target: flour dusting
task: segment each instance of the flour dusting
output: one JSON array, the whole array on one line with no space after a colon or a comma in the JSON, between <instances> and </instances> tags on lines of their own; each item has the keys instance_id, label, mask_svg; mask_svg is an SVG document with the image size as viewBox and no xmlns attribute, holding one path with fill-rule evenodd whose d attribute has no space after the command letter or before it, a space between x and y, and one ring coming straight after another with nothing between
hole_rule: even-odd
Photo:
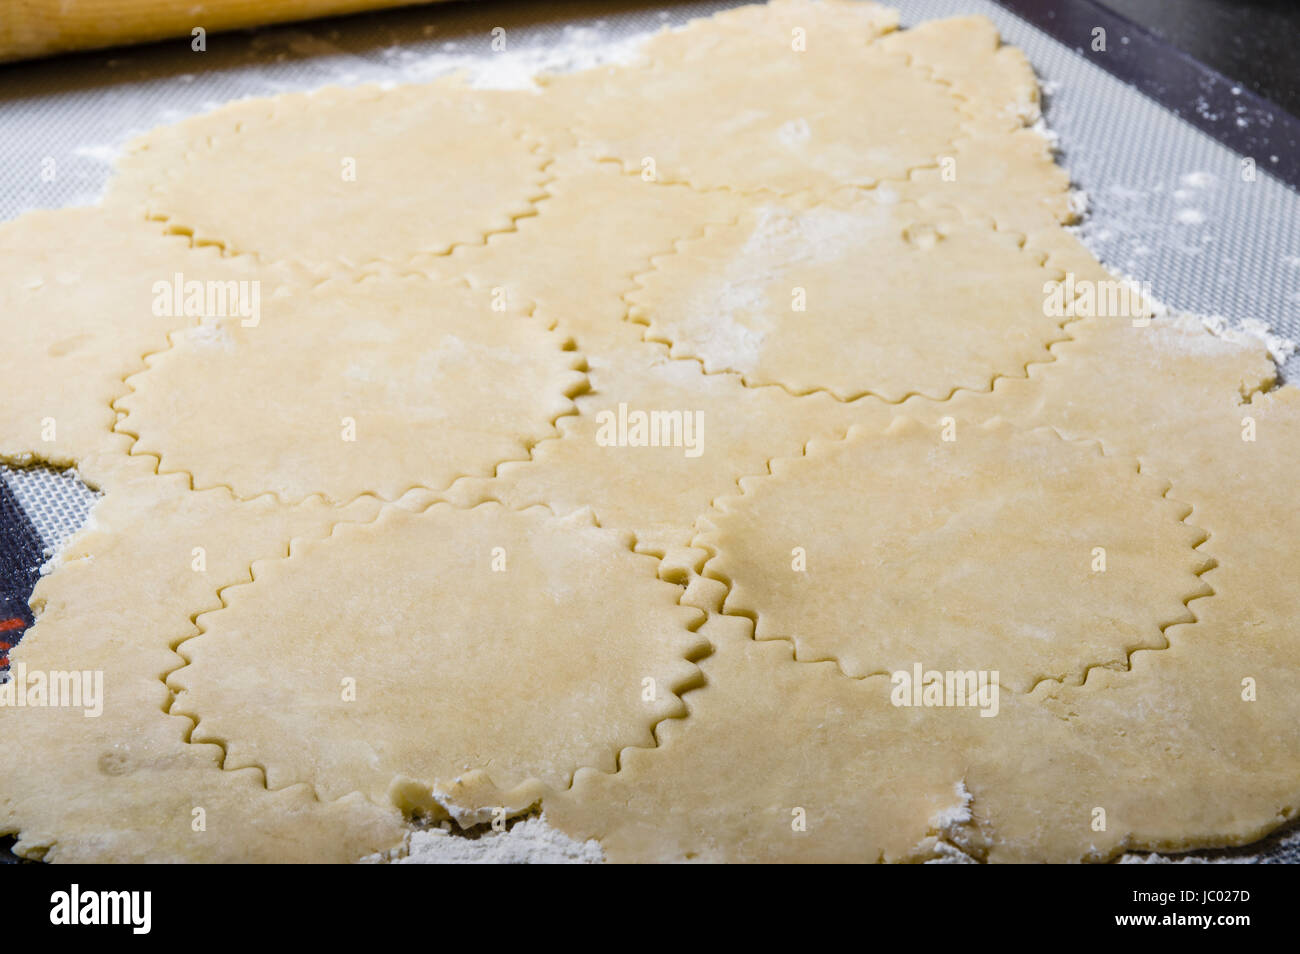
<instances>
[{"instance_id":1,"label":"flour dusting","mask_svg":"<svg viewBox=\"0 0 1300 954\"><path fill-rule=\"evenodd\" d=\"M708 283L689 303L683 328L701 355L707 357L712 365L743 373L756 370L767 335L774 329L777 318L769 298L769 289L793 266L825 263L843 257L846 248L865 243L880 230L884 218L867 207L867 212L850 212L824 207L798 211L767 205L759 210L756 224L746 242L716 280Z\"/></svg>"},{"instance_id":2,"label":"flour dusting","mask_svg":"<svg viewBox=\"0 0 1300 954\"><path fill-rule=\"evenodd\" d=\"M389 852L369 856L362 860L367 863L424 864L595 864L603 862L603 853L597 841L578 841L551 827L540 816L522 820L501 832L487 831L475 838L457 834L443 828L410 831L401 845Z\"/></svg>"},{"instance_id":3,"label":"flour dusting","mask_svg":"<svg viewBox=\"0 0 1300 954\"><path fill-rule=\"evenodd\" d=\"M1141 310L1155 319L1168 321L1187 334L1180 337L1179 350L1185 353L1207 354L1235 348L1263 345L1276 365L1283 366L1297 350L1300 344L1275 332L1265 322L1250 317L1234 323L1222 315L1207 315L1174 308L1144 291L1144 285L1130 276L1119 272L1118 277L1135 288L1140 297Z\"/></svg>"},{"instance_id":4,"label":"flour dusting","mask_svg":"<svg viewBox=\"0 0 1300 954\"><path fill-rule=\"evenodd\" d=\"M559 43L533 43L515 48L507 44L504 50L463 52L457 43L446 43L433 53L399 47L387 51L389 71L394 70L399 75L382 80L386 85L423 82L459 72L470 86L483 89L538 89L537 77L544 74L572 72L634 61L650 32L613 37L598 28L568 25L564 27Z\"/></svg>"},{"instance_id":5,"label":"flour dusting","mask_svg":"<svg viewBox=\"0 0 1300 954\"><path fill-rule=\"evenodd\" d=\"M960 779L954 784L955 803L935 813L929 821L931 834L918 846L919 852L930 855L925 864L967 864L978 863L977 859L961 846L967 842L965 830L974 823L973 796L966 786L964 779Z\"/></svg>"}]
</instances>

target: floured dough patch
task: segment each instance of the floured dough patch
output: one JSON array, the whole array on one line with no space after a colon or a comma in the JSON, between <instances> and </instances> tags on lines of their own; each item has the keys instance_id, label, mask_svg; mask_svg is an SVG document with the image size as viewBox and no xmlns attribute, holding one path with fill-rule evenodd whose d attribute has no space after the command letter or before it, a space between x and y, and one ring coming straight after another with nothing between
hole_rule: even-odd
<instances>
[{"instance_id":1,"label":"floured dough patch","mask_svg":"<svg viewBox=\"0 0 1300 954\"><path fill-rule=\"evenodd\" d=\"M708 371L738 371L747 385L777 384L798 395L822 389L845 401L872 394L894 403L914 393L943 399L959 388L987 390L995 376L1023 374L1026 363L1047 358L1047 345L1062 338L1063 318L1047 313L1045 285L1065 275L1043 264L1044 254L1023 247L1023 236L995 231L950 209L922 209L912 203L884 202L870 196L844 203L759 205L735 222L679 244L674 254L659 257L629 296L632 318L647 325L646 337L669 344L674 357L698 358Z\"/></svg>"},{"instance_id":2,"label":"floured dough patch","mask_svg":"<svg viewBox=\"0 0 1300 954\"><path fill-rule=\"evenodd\" d=\"M481 770L504 792L531 781L562 789L581 765L614 772L622 748L654 745L653 725L686 712L676 694L696 681L699 672L689 660L707 645L692 630L703 618L700 611L678 605L681 588L658 578L656 558L632 552L629 538L577 517L561 520L540 508L518 513L490 502L466 511L439 503L419 515L389 507L375 524L343 527L330 539L295 549L289 559L254 566L254 583L222 592L225 608L199 619L203 634L179 648L190 664L168 676L178 693L172 710L198 720L190 741L222 743L226 769L260 766L273 790L304 781L327 800L358 790L382 803L395 796L410 801L409 782L440 793L470 771ZM451 800L467 808L463 790ZM288 612L296 625L282 625Z\"/></svg>"},{"instance_id":3,"label":"floured dough patch","mask_svg":"<svg viewBox=\"0 0 1300 954\"><path fill-rule=\"evenodd\" d=\"M699 541L716 553L704 572L731 584L724 611L756 620L755 638L792 640L800 660L835 660L849 677L922 671L998 672L1001 685L1023 693L1045 678L1081 682L1090 667L1125 669L1134 650L1165 648L1164 627L1194 618L1185 603L1211 592L1198 578L1213 562L1194 549L1207 534L1182 522L1191 508L1161 496L1168 486L1139 475L1137 464L1104 457L1097 446L1066 442L1050 430L1023 431L997 426L946 432L900 419L885 434L856 428L844 442L811 444L806 458L773 461L772 476L742 481L744 495L724 500Z\"/></svg>"},{"instance_id":4,"label":"floured dough patch","mask_svg":"<svg viewBox=\"0 0 1300 954\"><path fill-rule=\"evenodd\" d=\"M268 492L292 502L318 493L337 503L369 492L391 501L413 487L444 488L461 475L491 473L503 460L526 459L533 444L554 435L554 419L573 410L571 397L587 387L581 360L568 342L518 304L498 309L494 290L452 281L436 283L417 278L372 278L354 283L331 280L313 289L295 288L262 304L262 320L253 328L238 320L206 323L173 338L173 347L150 358L148 369L129 380L132 390L116 404L126 415L117 428L138 438L131 452L159 457L161 471L190 473L197 487L227 486L244 499Z\"/></svg>"},{"instance_id":5,"label":"floured dough patch","mask_svg":"<svg viewBox=\"0 0 1300 954\"><path fill-rule=\"evenodd\" d=\"M846 3L794 3L734 12L649 39L641 63L549 78L547 92L572 104L574 130L583 151L598 158L618 160L626 171L662 182L687 182L696 187L789 193L812 190L823 193L844 186L870 187L882 180L904 178L911 169L935 165L964 129L965 115L950 88L919 67L912 67L905 53L883 50L876 37L893 26L894 14L873 5Z\"/></svg>"},{"instance_id":6,"label":"floured dough patch","mask_svg":"<svg viewBox=\"0 0 1300 954\"><path fill-rule=\"evenodd\" d=\"M378 262L408 263L419 254L441 255L459 243L481 242L486 234L511 228L515 219L533 212L535 201L544 195L546 157L506 104L527 109L528 94L487 96L448 80L424 86L338 88L239 102L146 135L135 142L111 187L109 202L144 206L148 213L199 244L217 244L232 252L253 254L263 261L295 261L317 272L359 267Z\"/></svg>"},{"instance_id":7,"label":"floured dough patch","mask_svg":"<svg viewBox=\"0 0 1300 954\"><path fill-rule=\"evenodd\" d=\"M1243 455L1254 452L1256 442L1243 441L1243 420L1251 415L1248 403L1277 384L1277 370L1262 339L1233 339L1214 334L1195 316L1156 317L1143 326L1124 319L1086 319L1070 325L1072 340L1056 346L1057 363L1036 368L1027 381L1006 381L996 409L959 397L947 409L963 421L976 420L995 412L1028 423L1048 422L1069 436L1098 438L1115 453L1144 459L1159 473L1174 475L1194 498L1218 488L1214 478L1223 462L1215 448L1229 448L1241 468L1266 463ZM1262 456L1273 462L1288 449L1283 443Z\"/></svg>"}]
</instances>

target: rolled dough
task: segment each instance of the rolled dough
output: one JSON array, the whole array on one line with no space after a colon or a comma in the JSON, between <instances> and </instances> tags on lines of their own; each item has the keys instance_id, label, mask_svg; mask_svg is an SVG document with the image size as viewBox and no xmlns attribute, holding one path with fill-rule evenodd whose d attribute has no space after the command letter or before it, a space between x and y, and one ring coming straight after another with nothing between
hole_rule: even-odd
<instances>
[{"instance_id":1,"label":"rolled dough","mask_svg":"<svg viewBox=\"0 0 1300 954\"><path fill-rule=\"evenodd\" d=\"M1052 278L1113 279L1069 232L1068 179L1036 130L1038 87L1024 58L977 17L896 30L897 16L874 4L774 0L654 37L635 63L546 79L537 91L471 91L453 81L391 90L338 90L240 103L141 138L102 207L31 215L0 227L0 329L18 358L0 383L0 458L75 465L104 498L34 595L39 619L10 657L30 669L103 671L105 711L0 707L0 832L16 834L19 853L48 860L342 861L400 855L413 814L468 824L531 810L613 861L1104 861L1128 852L1247 843L1300 810L1300 611L1293 478L1300 459L1300 391L1277 385L1263 342L1168 316L1145 322L1042 310ZM894 704L891 671L912 665L1002 672L998 709ZM152 286L180 274L204 282L260 282L262 320L152 311ZM700 423L693 443L648 440L627 423L651 412Z\"/></svg>"}]
</instances>

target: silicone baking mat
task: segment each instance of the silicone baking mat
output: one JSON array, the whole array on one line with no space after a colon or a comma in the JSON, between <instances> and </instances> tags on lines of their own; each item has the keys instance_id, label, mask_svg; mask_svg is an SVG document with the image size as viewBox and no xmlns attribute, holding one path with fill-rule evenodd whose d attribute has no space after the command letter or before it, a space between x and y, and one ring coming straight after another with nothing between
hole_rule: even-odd
<instances>
[{"instance_id":1,"label":"silicone baking mat","mask_svg":"<svg viewBox=\"0 0 1300 954\"><path fill-rule=\"evenodd\" d=\"M1079 229L1083 241L1110 267L1149 283L1156 296L1173 307L1235 322L1260 320L1285 338L1300 339L1300 195L1285 181L1300 182L1297 121L1086 0L1047 4L1030 0L894 0L906 25L937 17L977 13L993 18L1006 42L1023 48L1043 82L1046 120L1087 213ZM462 69L479 85L519 85L538 70L566 70L618 59L645 33L737 4L482 3L433 6L208 37L206 52L192 52L189 39L0 68L0 221L33 209L92 203L104 188L114 156L133 135L236 99L337 84L417 82ZM31 620L26 601L41 566L86 519L95 495L70 473L0 467L0 666ZM1251 848L1202 856L1224 860L1300 861L1300 838L1294 828ZM506 51L491 50L492 30L506 30ZM1300 380L1300 355L1284 364L1283 373ZM51 158L58 173L51 182L39 174ZM1094 49L1097 28L1105 30L1105 50Z\"/></svg>"}]
</instances>

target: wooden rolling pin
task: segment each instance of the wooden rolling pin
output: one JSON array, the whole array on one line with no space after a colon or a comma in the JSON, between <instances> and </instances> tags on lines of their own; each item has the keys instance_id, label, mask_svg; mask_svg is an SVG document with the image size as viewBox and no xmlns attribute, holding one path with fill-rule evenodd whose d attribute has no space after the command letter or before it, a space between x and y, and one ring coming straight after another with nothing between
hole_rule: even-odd
<instances>
[{"instance_id":1,"label":"wooden rolling pin","mask_svg":"<svg viewBox=\"0 0 1300 954\"><path fill-rule=\"evenodd\" d=\"M66 51L90 49L191 35L196 28L212 32L429 2L425 0L192 0L0 0L0 62L37 57Z\"/></svg>"}]
</instances>

